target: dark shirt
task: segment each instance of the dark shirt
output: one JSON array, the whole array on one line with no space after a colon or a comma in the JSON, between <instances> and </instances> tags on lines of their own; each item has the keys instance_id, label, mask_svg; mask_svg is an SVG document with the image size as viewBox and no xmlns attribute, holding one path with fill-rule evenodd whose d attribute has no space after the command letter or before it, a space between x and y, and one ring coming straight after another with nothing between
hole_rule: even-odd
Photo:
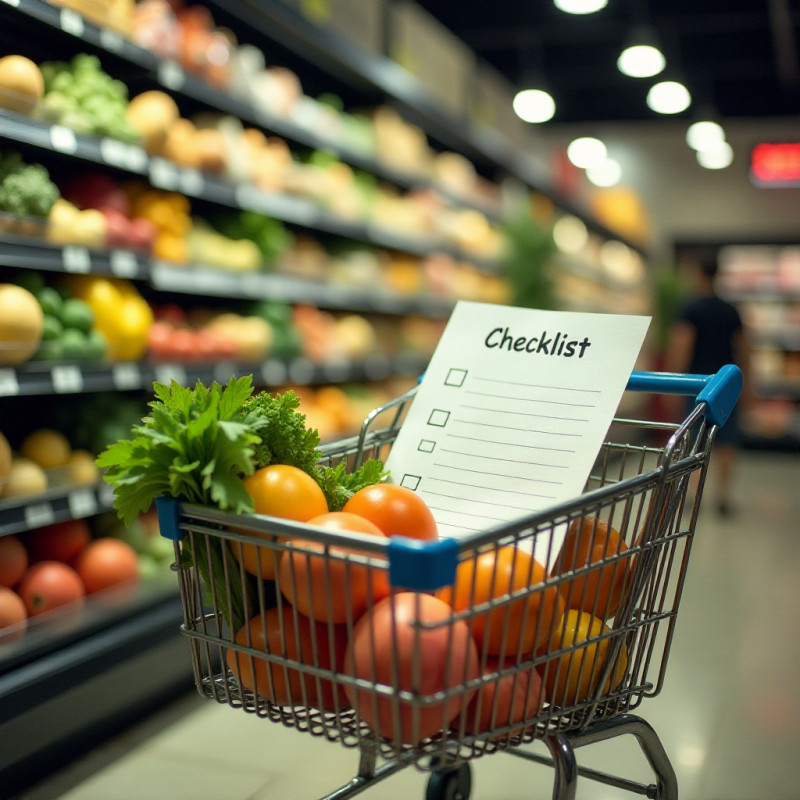
<instances>
[{"instance_id":1,"label":"dark shirt","mask_svg":"<svg viewBox=\"0 0 800 800\"><path fill-rule=\"evenodd\" d=\"M736 333L742 330L742 321L738 311L734 306L716 297L701 297L689 301L680 311L677 318L691 325L696 332L694 349L687 372L697 374L709 374L714 373L725 364L736 363L733 341Z\"/></svg>"}]
</instances>

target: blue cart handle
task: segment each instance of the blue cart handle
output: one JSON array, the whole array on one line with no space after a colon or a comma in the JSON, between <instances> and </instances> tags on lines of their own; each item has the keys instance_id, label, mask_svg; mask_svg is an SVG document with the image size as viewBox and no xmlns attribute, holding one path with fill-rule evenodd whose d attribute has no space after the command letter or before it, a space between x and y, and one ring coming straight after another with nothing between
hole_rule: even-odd
<instances>
[{"instance_id":1,"label":"blue cart handle","mask_svg":"<svg viewBox=\"0 0 800 800\"><path fill-rule=\"evenodd\" d=\"M735 365L729 364L722 367L717 373L709 375L697 375L674 373L633 371L627 385L628 390L645 392L695 396L696 404L705 403L704 416L712 424L720 426L726 422L740 395L743 384L742 371Z\"/></svg>"}]
</instances>

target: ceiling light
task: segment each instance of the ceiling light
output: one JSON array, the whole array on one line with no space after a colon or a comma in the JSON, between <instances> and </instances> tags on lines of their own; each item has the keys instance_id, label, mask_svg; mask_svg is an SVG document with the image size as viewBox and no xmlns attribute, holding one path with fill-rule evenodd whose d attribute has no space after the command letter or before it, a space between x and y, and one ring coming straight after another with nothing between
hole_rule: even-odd
<instances>
[{"instance_id":1,"label":"ceiling light","mask_svg":"<svg viewBox=\"0 0 800 800\"><path fill-rule=\"evenodd\" d=\"M687 128L686 141L689 146L698 151L716 149L725 139L725 132L721 125L711 120L702 120L694 123Z\"/></svg>"},{"instance_id":2,"label":"ceiling light","mask_svg":"<svg viewBox=\"0 0 800 800\"><path fill-rule=\"evenodd\" d=\"M721 141L716 148L708 150L701 150L696 153L697 160L700 165L707 169L723 169L727 167L732 163L733 157L733 149L727 142Z\"/></svg>"},{"instance_id":3,"label":"ceiling light","mask_svg":"<svg viewBox=\"0 0 800 800\"><path fill-rule=\"evenodd\" d=\"M554 5L562 11L572 14L587 14L594 13L606 7L608 0L554 0Z\"/></svg>"},{"instance_id":4,"label":"ceiling light","mask_svg":"<svg viewBox=\"0 0 800 800\"><path fill-rule=\"evenodd\" d=\"M691 103L691 96L687 88L681 83L674 81L663 81L653 85L648 92L646 101L649 108L658 113L667 114L674 114L679 113L687 109Z\"/></svg>"},{"instance_id":5,"label":"ceiling light","mask_svg":"<svg viewBox=\"0 0 800 800\"><path fill-rule=\"evenodd\" d=\"M598 164L594 165L586 170L586 175L590 182L599 187L610 187L616 185L619 181L621 177L621 166L615 159L607 158Z\"/></svg>"},{"instance_id":6,"label":"ceiling light","mask_svg":"<svg viewBox=\"0 0 800 800\"><path fill-rule=\"evenodd\" d=\"M592 137L580 137L572 141L567 148L567 155L571 163L577 167L582 168L586 168L603 161L607 155L606 147L603 142L596 138Z\"/></svg>"},{"instance_id":7,"label":"ceiling light","mask_svg":"<svg viewBox=\"0 0 800 800\"><path fill-rule=\"evenodd\" d=\"M548 92L538 89L526 89L517 93L513 101L513 108L518 117L529 123L541 123L549 120L555 115L555 102L553 98Z\"/></svg>"},{"instance_id":8,"label":"ceiling light","mask_svg":"<svg viewBox=\"0 0 800 800\"><path fill-rule=\"evenodd\" d=\"M667 63L663 54L657 47L647 44L637 44L628 47L622 51L617 61L618 70L628 76L638 78L651 77L661 72Z\"/></svg>"}]
</instances>

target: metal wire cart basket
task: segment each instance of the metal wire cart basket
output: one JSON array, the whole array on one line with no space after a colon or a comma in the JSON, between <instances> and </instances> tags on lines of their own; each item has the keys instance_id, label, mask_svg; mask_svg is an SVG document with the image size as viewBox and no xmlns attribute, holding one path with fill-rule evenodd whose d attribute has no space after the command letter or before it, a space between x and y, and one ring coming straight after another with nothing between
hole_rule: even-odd
<instances>
[{"instance_id":1,"label":"metal wire cart basket","mask_svg":"<svg viewBox=\"0 0 800 800\"><path fill-rule=\"evenodd\" d=\"M677 798L677 780L653 728L631 712L662 689L715 431L727 418L741 390L741 372L729 365L712 377L633 372L628 390L693 395L697 404L680 425L616 418L581 497L462 538L430 542L344 533L256 515L235 516L169 499L157 501L162 535L175 540L177 572L197 688L200 695L360 751L360 763L354 779L326 796L328 800L351 797L408 764L429 772L426 800L466 800L470 792L470 760L500 751L554 765L554 798L574 798L579 774L654 798ZM623 734L634 734L653 769L657 782L647 786L576 766L574 748ZM386 458L414 390L369 414L359 436L325 447L322 454L331 464L346 459L352 467L368 457ZM552 757L536 754L523 745L543 739Z\"/></svg>"}]
</instances>

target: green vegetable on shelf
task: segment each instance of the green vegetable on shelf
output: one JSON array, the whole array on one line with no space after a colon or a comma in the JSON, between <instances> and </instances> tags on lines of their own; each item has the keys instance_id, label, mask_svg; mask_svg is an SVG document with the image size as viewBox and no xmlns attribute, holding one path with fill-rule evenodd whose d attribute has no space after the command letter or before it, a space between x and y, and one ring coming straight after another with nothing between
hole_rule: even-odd
<instances>
[{"instance_id":1,"label":"green vegetable on shelf","mask_svg":"<svg viewBox=\"0 0 800 800\"><path fill-rule=\"evenodd\" d=\"M50 179L48 171L40 164L25 164L18 153L11 153L0 157L0 211L27 216L46 217L52 207L60 195L58 189Z\"/></svg>"},{"instance_id":2,"label":"green vegetable on shelf","mask_svg":"<svg viewBox=\"0 0 800 800\"><path fill-rule=\"evenodd\" d=\"M243 211L235 215L232 215L215 222L215 227L219 232L232 239L237 240L245 239L253 241L261 252L266 264L270 265L286 252L293 245L293 236L280 221L254 211Z\"/></svg>"}]
</instances>

